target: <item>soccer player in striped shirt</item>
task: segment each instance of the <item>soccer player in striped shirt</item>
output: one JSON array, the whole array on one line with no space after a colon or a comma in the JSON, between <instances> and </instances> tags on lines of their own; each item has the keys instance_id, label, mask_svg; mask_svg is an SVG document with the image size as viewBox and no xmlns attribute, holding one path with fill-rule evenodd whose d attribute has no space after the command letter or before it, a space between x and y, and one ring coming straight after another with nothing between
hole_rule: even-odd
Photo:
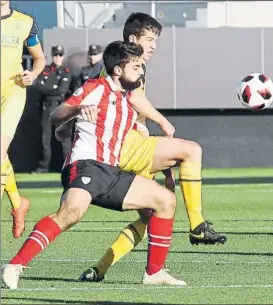
<instances>
[{"instance_id":1,"label":"soccer player in striped shirt","mask_svg":"<svg viewBox=\"0 0 273 305\"><path fill-rule=\"evenodd\" d=\"M227 239L226 236L216 233L204 219L202 213L201 188L201 174L202 150L200 146L194 142L176 138L171 139L160 137L149 136L149 132L146 126L146 117L139 115L135 130L131 130L127 135L121 149L120 168L127 171L132 171L144 177L153 179L156 172L163 170L176 164L176 160L180 160L179 167L179 181L190 223L189 239L192 244L208 244L225 243ZM149 217L149 211L139 211L139 218L124 228L121 233L97 263L83 272L80 278L83 281L102 281L109 268L118 262L123 257L136 247L146 236L146 227ZM146 70L146 63L153 55L156 49L156 44L162 30L161 26L154 18L147 14L143 13L132 13L125 23L123 31L123 37L125 41L132 41L142 46L144 50L144 73ZM145 96L146 75L145 72L137 88L132 93L132 98L144 103L148 101Z\"/></svg>"},{"instance_id":2,"label":"soccer player in striped shirt","mask_svg":"<svg viewBox=\"0 0 273 305\"><path fill-rule=\"evenodd\" d=\"M119 211L149 209L153 211L149 220L148 229L148 249L147 264L142 280L142 284L164 284L182 286L187 285L184 281L175 278L167 272L164 266L171 243L173 223L176 204L176 198L174 194L154 181L123 170L119 169L121 147L126 135L134 126L137 116L137 112L159 124L167 136L172 136L175 130L171 123L164 117L149 103L140 103L136 100L131 100L131 89L142 73L141 63L143 54L143 48L133 43L117 41L109 44L104 53L104 61L109 77L91 80L77 90L72 97L59 106L59 111L66 114L67 120L71 120L77 117L73 144L70 152L67 156L62 173L62 182L64 190L61 200L61 206L57 212L38 221L30 235L17 254L12 258L10 262L1 268L2 281L9 289L17 289L19 279L22 269L63 232L79 222L88 209L91 203L101 207ZM51 118L53 124L58 123L58 110Z\"/></svg>"}]
</instances>

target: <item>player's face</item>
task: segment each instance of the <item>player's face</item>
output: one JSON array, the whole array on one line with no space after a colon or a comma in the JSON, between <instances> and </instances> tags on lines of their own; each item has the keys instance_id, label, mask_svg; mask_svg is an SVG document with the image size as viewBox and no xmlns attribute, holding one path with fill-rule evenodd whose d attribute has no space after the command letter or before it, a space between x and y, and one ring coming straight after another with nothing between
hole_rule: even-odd
<instances>
[{"instance_id":1,"label":"player's face","mask_svg":"<svg viewBox=\"0 0 273 305\"><path fill-rule=\"evenodd\" d=\"M148 61L154 53L154 52L156 49L156 43L158 39L158 35L157 35L152 31L145 30L143 35L137 39L135 43L140 44L142 47L144 51L144 56L143 56L145 61Z\"/></svg>"},{"instance_id":2,"label":"player's face","mask_svg":"<svg viewBox=\"0 0 273 305\"><path fill-rule=\"evenodd\" d=\"M142 58L138 58L131 61L127 64L126 65L122 72L122 73L119 79L122 86L125 90L130 90L135 87L135 84L140 80L143 73L142 64L143 60Z\"/></svg>"}]
</instances>

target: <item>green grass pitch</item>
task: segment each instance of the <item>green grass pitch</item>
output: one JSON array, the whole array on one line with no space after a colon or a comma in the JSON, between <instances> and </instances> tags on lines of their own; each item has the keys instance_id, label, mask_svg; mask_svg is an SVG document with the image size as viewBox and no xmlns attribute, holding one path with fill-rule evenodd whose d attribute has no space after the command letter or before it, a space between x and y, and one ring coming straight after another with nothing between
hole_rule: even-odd
<instances>
[{"instance_id":1,"label":"green grass pitch","mask_svg":"<svg viewBox=\"0 0 273 305\"><path fill-rule=\"evenodd\" d=\"M142 242L133 252L124 258L110 270L104 283L79 283L78 278L82 271L99 258L119 233L122 228L138 217L136 212L117 213L91 206L88 213L80 223L63 234L30 264L31 269L25 270L17 291L1 290L1 304L105 304L135 304L139 303L156 304L272 304L273 296L273 184L249 185L206 185L203 189L203 211L206 218L214 223L214 230L227 234L229 240L225 245L211 246L191 246L188 240L188 222L180 190L177 187L177 196L178 202L172 247L167 262L168 268L188 283L188 287L180 288L161 286L145 286L140 284L146 261L147 241ZM13 239L11 232L11 220L8 201L5 197L2 203L1 252L2 264L14 255L30 232L37 220L57 210L61 189L21 189L22 195L29 197L32 203L23 237L18 240ZM243 172L219 170L219 176L244 176ZM209 171L206 176L218 177L217 171ZM20 175L19 180L25 181L34 176ZM259 171L254 170L245 175L260 175ZM272 176L272 171L267 170L268 176ZM41 175L37 180L44 180Z\"/></svg>"}]
</instances>

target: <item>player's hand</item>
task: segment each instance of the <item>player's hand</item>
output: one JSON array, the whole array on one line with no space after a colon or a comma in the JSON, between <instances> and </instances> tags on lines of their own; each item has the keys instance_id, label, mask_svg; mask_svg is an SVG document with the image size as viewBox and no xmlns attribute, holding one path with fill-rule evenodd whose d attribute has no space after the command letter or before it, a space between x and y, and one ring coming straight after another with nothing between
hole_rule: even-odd
<instances>
[{"instance_id":1,"label":"player's hand","mask_svg":"<svg viewBox=\"0 0 273 305\"><path fill-rule=\"evenodd\" d=\"M163 130L167 137L173 137L173 136L175 132L175 127L166 119L161 126L162 130Z\"/></svg>"},{"instance_id":2,"label":"player's hand","mask_svg":"<svg viewBox=\"0 0 273 305\"><path fill-rule=\"evenodd\" d=\"M79 111L85 121L95 124L97 120L98 116L98 114L100 111L100 110L97 106L91 105L83 105L79 106Z\"/></svg>"},{"instance_id":3,"label":"player's hand","mask_svg":"<svg viewBox=\"0 0 273 305\"><path fill-rule=\"evenodd\" d=\"M168 169L162 171L162 172L165 176L165 184L166 188L173 192L174 194L175 192L175 177L173 172L170 168Z\"/></svg>"},{"instance_id":4,"label":"player's hand","mask_svg":"<svg viewBox=\"0 0 273 305\"><path fill-rule=\"evenodd\" d=\"M36 74L32 71L26 70L21 73L22 81L23 85L27 86L31 86L35 80L36 78Z\"/></svg>"}]
</instances>

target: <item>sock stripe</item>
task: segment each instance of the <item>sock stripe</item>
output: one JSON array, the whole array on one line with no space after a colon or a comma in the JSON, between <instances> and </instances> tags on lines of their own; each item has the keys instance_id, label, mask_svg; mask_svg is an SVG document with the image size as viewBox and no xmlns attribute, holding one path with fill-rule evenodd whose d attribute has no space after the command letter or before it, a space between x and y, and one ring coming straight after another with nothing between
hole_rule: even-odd
<instances>
[{"instance_id":1,"label":"sock stripe","mask_svg":"<svg viewBox=\"0 0 273 305\"><path fill-rule=\"evenodd\" d=\"M141 238L141 237L139 233L133 224L129 224L131 225L128 225L128 229L129 228L135 232L135 233L139 238L140 240Z\"/></svg>"},{"instance_id":2,"label":"sock stripe","mask_svg":"<svg viewBox=\"0 0 273 305\"><path fill-rule=\"evenodd\" d=\"M179 181L182 182L200 182L203 180L201 179L191 179L179 178Z\"/></svg>"},{"instance_id":3,"label":"sock stripe","mask_svg":"<svg viewBox=\"0 0 273 305\"><path fill-rule=\"evenodd\" d=\"M32 233L36 233L41 235L45 240L48 246L49 244L50 243L48 238L45 234L38 230L33 230Z\"/></svg>"},{"instance_id":4,"label":"sock stripe","mask_svg":"<svg viewBox=\"0 0 273 305\"><path fill-rule=\"evenodd\" d=\"M165 244L152 242L148 241L148 244L156 246L165 247L170 247L170 244Z\"/></svg>"},{"instance_id":5,"label":"sock stripe","mask_svg":"<svg viewBox=\"0 0 273 305\"><path fill-rule=\"evenodd\" d=\"M164 239L171 240L172 238L172 236L160 236L156 235L148 234L149 237L156 238Z\"/></svg>"},{"instance_id":6,"label":"sock stripe","mask_svg":"<svg viewBox=\"0 0 273 305\"><path fill-rule=\"evenodd\" d=\"M148 234L148 244L153 245L155 245L163 247L170 247L172 239L172 236L167 237L165 236L160 236L156 235Z\"/></svg>"},{"instance_id":7,"label":"sock stripe","mask_svg":"<svg viewBox=\"0 0 273 305\"><path fill-rule=\"evenodd\" d=\"M40 246L43 251L45 247L44 246L41 241L37 238L33 236L29 236L27 239L27 240L30 239L31 239L37 242Z\"/></svg>"},{"instance_id":8,"label":"sock stripe","mask_svg":"<svg viewBox=\"0 0 273 305\"><path fill-rule=\"evenodd\" d=\"M30 238L36 240L38 242L39 240L39 244L41 243L43 248L41 249L43 249L49 245L49 241L47 237L41 232L37 230L33 230L35 231L32 231L29 237Z\"/></svg>"}]
</instances>

